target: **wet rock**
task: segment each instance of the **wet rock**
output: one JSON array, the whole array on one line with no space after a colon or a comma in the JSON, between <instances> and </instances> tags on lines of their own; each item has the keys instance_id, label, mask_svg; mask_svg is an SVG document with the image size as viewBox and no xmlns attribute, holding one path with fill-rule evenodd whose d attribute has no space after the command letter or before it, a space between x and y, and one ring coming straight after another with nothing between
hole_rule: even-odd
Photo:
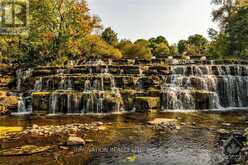
<instances>
[{"instance_id":1,"label":"wet rock","mask_svg":"<svg viewBox=\"0 0 248 165\"><path fill-rule=\"evenodd\" d=\"M103 125L103 122L96 122L97 127L98 126Z\"/></svg>"},{"instance_id":2,"label":"wet rock","mask_svg":"<svg viewBox=\"0 0 248 165\"><path fill-rule=\"evenodd\" d=\"M0 151L0 156L10 156L27 155L35 154L37 153L44 152L52 148L51 146L41 146L43 147L32 145L24 145L24 146L8 149Z\"/></svg>"},{"instance_id":3,"label":"wet rock","mask_svg":"<svg viewBox=\"0 0 248 165\"><path fill-rule=\"evenodd\" d=\"M192 126L196 126L196 123L194 122L193 121Z\"/></svg>"},{"instance_id":4,"label":"wet rock","mask_svg":"<svg viewBox=\"0 0 248 165\"><path fill-rule=\"evenodd\" d=\"M161 124L174 124L178 121L175 119L169 119L161 118L157 118L151 121L148 121L148 124L154 125Z\"/></svg>"},{"instance_id":5,"label":"wet rock","mask_svg":"<svg viewBox=\"0 0 248 165\"><path fill-rule=\"evenodd\" d=\"M69 148L64 146L60 146L59 148L64 150L68 150Z\"/></svg>"},{"instance_id":6,"label":"wet rock","mask_svg":"<svg viewBox=\"0 0 248 165\"><path fill-rule=\"evenodd\" d=\"M107 129L108 128L104 126L100 126L99 125L98 130L103 131Z\"/></svg>"},{"instance_id":7,"label":"wet rock","mask_svg":"<svg viewBox=\"0 0 248 165\"><path fill-rule=\"evenodd\" d=\"M34 129L38 129L40 127L36 124L33 124L32 127Z\"/></svg>"},{"instance_id":8,"label":"wet rock","mask_svg":"<svg viewBox=\"0 0 248 165\"><path fill-rule=\"evenodd\" d=\"M223 126L231 126L231 124L229 123L222 123Z\"/></svg>"},{"instance_id":9,"label":"wet rock","mask_svg":"<svg viewBox=\"0 0 248 165\"><path fill-rule=\"evenodd\" d=\"M151 121L148 121L148 124L153 126L151 127L155 129L157 130L171 129L170 130L180 129L179 125L177 124L177 120L175 119L167 119L161 118L157 118Z\"/></svg>"},{"instance_id":10,"label":"wet rock","mask_svg":"<svg viewBox=\"0 0 248 165\"><path fill-rule=\"evenodd\" d=\"M66 144L68 146L81 145L85 145L86 144L85 140L79 137L74 136L70 136L67 141Z\"/></svg>"},{"instance_id":11,"label":"wet rock","mask_svg":"<svg viewBox=\"0 0 248 165\"><path fill-rule=\"evenodd\" d=\"M91 139L90 139L86 139L85 142L87 143L91 143L95 141Z\"/></svg>"},{"instance_id":12,"label":"wet rock","mask_svg":"<svg viewBox=\"0 0 248 165\"><path fill-rule=\"evenodd\" d=\"M202 61L206 61L207 59L207 57L205 56L203 56L199 59Z\"/></svg>"},{"instance_id":13,"label":"wet rock","mask_svg":"<svg viewBox=\"0 0 248 165\"><path fill-rule=\"evenodd\" d=\"M218 129L217 132L221 134L229 134L231 132L225 129Z\"/></svg>"}]
</instances>

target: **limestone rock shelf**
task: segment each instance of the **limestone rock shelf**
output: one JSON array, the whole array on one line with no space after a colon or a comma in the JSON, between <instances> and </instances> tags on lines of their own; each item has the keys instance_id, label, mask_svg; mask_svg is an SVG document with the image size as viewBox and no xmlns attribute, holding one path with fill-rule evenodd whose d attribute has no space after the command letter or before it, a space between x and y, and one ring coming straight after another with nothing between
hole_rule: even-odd
<instances>
[{"instance_id":1,"label":"limestone rock shelf","mask_svg":"<svg viewBox=\"0 0 248 165\"><path fill-rule=\"evenodd\" d=\"M232 107L248 107L248 66L246 61L168 61L164 60L163 62L155 63L134 62L135 65L123 63L119 64L116 62L112 64L89 64L60 67L39 67L23 71L18 71L16 83L18 92L23 94L22 100L19 101L19 108L22 112L28 110L34 113L61 114L76 113L76 114L93 113L100 113L134 111L143 112L151 109L160 110L203 110L222 109Z\"/></svg>"}]
</instances>

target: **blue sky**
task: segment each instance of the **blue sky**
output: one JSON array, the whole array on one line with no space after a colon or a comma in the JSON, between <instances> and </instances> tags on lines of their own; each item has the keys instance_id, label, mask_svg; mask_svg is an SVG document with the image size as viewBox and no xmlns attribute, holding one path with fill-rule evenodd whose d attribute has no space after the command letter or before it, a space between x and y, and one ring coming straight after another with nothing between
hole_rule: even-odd
<instances>
[{"instance_id":1,"label":"blue sky","mask_svg":"<svg viewBox=\"0 0 248 165\"><path fill-rule=\"evenodd\" d=\"M97 15L101 17L104 27L111 26L118 34L119 38L124 39L130 39L134 41L139 38L144 38L146 39L160 35L165 36L170 43L174 43L182 39L186 39L190 35L198 33L203 35L207 37L207 32L208 28L217 26L211 21L211 14L212 8L211 3L210 5L211 0L87 0L90 9L91 14Z\"/></svg>"}]
</instances>

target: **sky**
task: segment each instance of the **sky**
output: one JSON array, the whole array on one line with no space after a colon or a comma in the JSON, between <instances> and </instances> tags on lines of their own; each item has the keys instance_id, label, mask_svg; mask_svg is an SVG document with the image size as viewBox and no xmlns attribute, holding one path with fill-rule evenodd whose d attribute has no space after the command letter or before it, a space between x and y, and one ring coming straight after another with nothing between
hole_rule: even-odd
<instances>
[{"instance_id":1,"label":"sky","mask_svg":"<svg viewBox=\"0 0 248 165\"><path fill-rule=\"evenodd\" d=\"M118 33L118 37L121 39L130 39L134 41L140 38L144 38L147 39L161 35L165 36L168 41L172 44L177 42L182 39L187 39L188 36L195 34L201 34L207 37L207 30L211 27L216 28L216 24L212 22L211 17L211 13L213 6L210 4L211 0L87 0L90 9L90 13L98 16L102 19L102 23L104 27L110 26L114 31Z\"/></svg>"}]
</instances>

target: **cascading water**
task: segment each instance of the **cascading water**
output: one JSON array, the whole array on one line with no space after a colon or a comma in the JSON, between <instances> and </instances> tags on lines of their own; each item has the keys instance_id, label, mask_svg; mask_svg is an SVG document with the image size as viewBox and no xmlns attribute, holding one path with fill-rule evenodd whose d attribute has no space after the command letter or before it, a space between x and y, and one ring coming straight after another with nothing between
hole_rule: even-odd
<instances>
[{"instance_id":1,"label":"cascading water","mask_svg":"<svg viewBox=\"0 0 248 165\"><path fill-rule=\"evenodd\" d=\"M21 95L20 98L18 100L18 113L23 113L27 112L25 105L25 101Z\"/></svg>"},{"instance_id":2,"label":"cascading water","mask_svg":"<svg viewBox=\"0 0 248 165\"><path fill-rule=\"evenodd\" d=\"M54 94L53 93L50 97L50 103L51 101L50 106L51 104L50 110L50 114L56 114L57 100L57 96Z\"/></svg>"},{"instance_id":3,"label":"cascading water","mask_svg":"<svg viewBox=\"0 0 248 165\"><path fill-rule=\"evenodd\" d=\"M29 95L28 97L23 97L21 93L20 95L17 102L17 112L13 112L12 115L23 115L32 113L32 99Z\"/></svg>"},{"instance_id":4,"label":"cascading water","mask_svg":"<svg viewBox=\"0 0 248 165\"><path fill-rule=\"evenodd\" d=\"M172 74L168 80L161 86L161 108L166 109L176 110L175 109L183 110L192 109L190 110L205 109L219 109L233 107L246 107L248 104L247 100L248 94L248 87L247 66L239 65L227 65L223 66L213 65L192 65L188 66L172 66Z\"/></svg>"},{"instance_id":5,"label":"cascading water","mask_svg":"<svg viewBox=\"0 0 248 165\"><path fill-rule=\"evenodd\" d=\"M90 80L86 80L84 84L84 92L90 91L91 89L91 84Z\"/></svg>"},{"instance_id":6,"label":"cascading water","mask_svg":"<svg viewBox=\"0 0 248 165\"><path fill-rule=\"evenodd\" d=\"M119 65L113 64L107 65L100 62L93 62L89 64L62 68L54 67L35 68L33 76L25 81L24 80L33 73L29 71L17 71L17 87L20 92L29 89L31 90L23 92L23 96L33 96L18 99L18 113L29 112L33 111L30 105L34 106L34 111L45 112L52 114L76 114L95 113L100 114L109 112L114 113L122 112L125 108L126 111L139 111L144 109L183 110L203 110L222 109L234 107L248 107L248 69L247 65L229 63L228 65L217 65L208 61L206 65L192 61L177 61L179 62L167 65L142 65L138 66L132 65ZM32 98L33 103L29 103ZM35 84L30 85L31 82Z\"/></svg>"},{"instance_id":7,"label":"cascading water","mask_svg":"<svg viewBox=\"0 0 248 165\"><path fill-rule=\"evenodd\" d=\"M34 90L37 91L41 91L42 89L42 87L43 81L41 76L39 79L35 81Z\"/></svg>"},{"instance_id":8,"label":"cascading water","mask_svg":"<svg viewBox=\"0 0 248 165\"><path fill-rule=\"evenodd\" d=\"M58 114L63 113L67 114L90 113L100 113L98 114L109 112L119 112L122 104L120 102L122 101L120 91L116 86L114 77L109 72L108 66L97 69L101 72L97 75L94 75L94 78L90 77L93 75L86 75L88 76L82 83L82 91L75 90L74 81L72 77L65 75L65 71L61 72L56 72L59 73L59 80L55 80L51 82L58 82L58 90L53 91L50 95L49 104L50 114ZM110 87L105 87L105 81L109 81ZM90 72L96 72L93 67L89 67ZM39 84L37 79L37 86Z\"/></svg>"}]
</instances>

